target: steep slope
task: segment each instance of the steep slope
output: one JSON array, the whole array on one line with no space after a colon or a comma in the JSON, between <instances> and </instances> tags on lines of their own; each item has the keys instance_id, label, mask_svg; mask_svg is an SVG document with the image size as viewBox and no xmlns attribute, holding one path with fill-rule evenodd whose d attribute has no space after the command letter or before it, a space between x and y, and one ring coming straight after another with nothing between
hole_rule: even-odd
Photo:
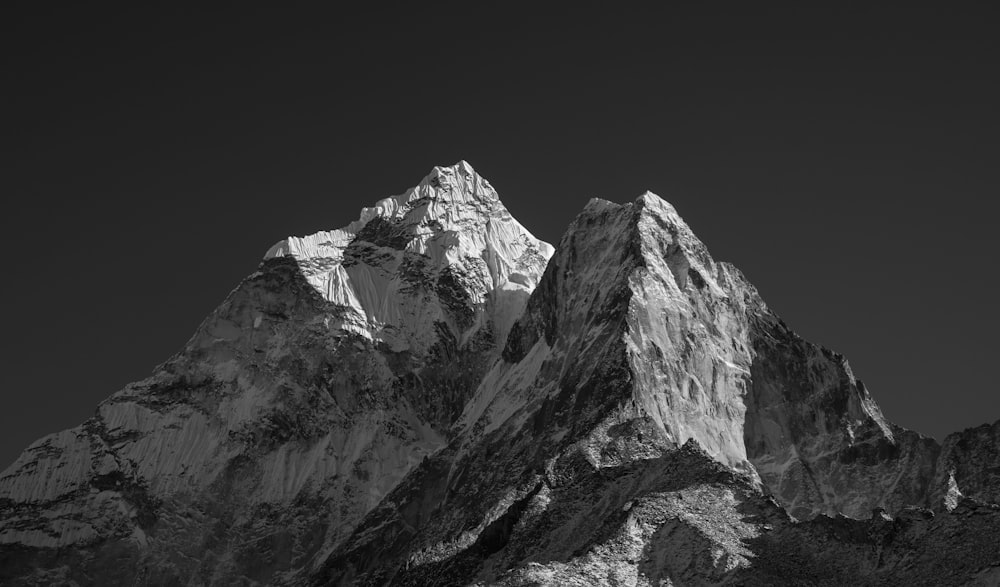
<instances>
[{"instance_id":1,"label":"steep slope","mask_svg":"<svg viewBox=\"0 0 1000 587\"><path fill-rule=\"evenodd\" d=\"M943 442L931 490L931 503L939 505L949 499L954 503L954 493L959 492L964 496L989 503L1000 504L1000 420L991 424L986 424L948 435Z\"/></svg>"},{"instance_id":2,"label":"steep slope","mask_svg":"<svg viewBox=\"0 0 1000 587\"><path fill-rule=\"evenodd\" d=\"M806 519L819 513L865 517L877 506L893 512L907 505L929 505L927 494L933 479L939 447L935 441L886 422L861 380L856 379L845 357L799 338L775 315L765 311L751 317L754 354L744 431L749 457L766 485L795 518Z\"/></svg>"},{"instance_id":3,"label":"steep slope","mask_svg":"<svg viewBox=\"0 0 1000 587\"><path fill-rule=\"evenodd\" d=\"M669 205L648 193L627 206L594 199L575 220L561 240L522 317L512 329L500 361L486 375L456 426L458 433L448 447L429 458L387 497L311 579L314 584L644 584L658 578L703 584L763 576L744 573L771 542L755 541L779 523L799 532L785 511L800 519L842 514L867 519L875 507L902 513L906 505L927 505L939 449L935 442L887 423L871 396L841 356L798 338L772 313L735 267L716 262ZM819 554L803 572L821 574L831 563ZM694 452L717 463L704 475ZM821 521L801 532L827 532ZM866 581L880 566L852 576ZM796 539L781 538L780 548L791 549ZM754 570L767 574L774 566Z\"/></svg>"},{"instance_id":4,"label":"steep slope","mask_svg":"<svg viewBox=\"0 0 1000 587\"><path fill-rule=\"evenodd\" d=\"M648 192L630 205L622 206L594 200L570 227L529 305L527 316L515 327L501 363L487 376L462 420L467 426L479 416L477 405L502 405L507 411L490 413L487 419L495 428L516 406L531 410L524 394L536 389L535 399L545 396L545 387L517 380L505 385L498 373L522 373L523 354L535 366L541 353L554 354L566 362L593 341L610 340L622 344L614 358L627 364L628 388L622 398L678 447L692 437L717 460L760 479L796 517L807 518L820 513L865 516L877 505L893 511L906 504L921 504L932 476L937 447L933 441L888 424L863 384L855 379L844 357L801 339L767 308L751 284L731 265L717 262L670 205ZM587 356L578 367L585 373L596 368L597 360ZM563 349L552 350L556 336L562 336ZM576 415L572 420L575 426L586 425Z\"/></svg>"},{"instance_id":5,"label":"steep slope","mask_svg":"<svg viewBox=\"0 0 1000 587\"><path fill-rule=\"evenodd\" d=\"M438 167L415 188L363 210L359 219L342 229L321 232L302 238L291 237L271 247L265 258L291 256L297 261L305 277L324 299L343 308L337 327L382 343L394 351L409 350L424 351L436 343L436 322L446 322L461 345L487 327L493 340L501 343L525 303L552 252L551 246L534 238L507 211L489 182L463 161L451 167Z\"/></svg>"},{"instance_id":6,"label":"steep slope","mask_svg":"<svg viewBox=\"0 0 1000 587\"><path fill-rule=\"evenodd\" d=\"M450 427L499 351L496 342L506 333L541 274L552 247L535 239L508 214L489 183L463 162L449 168L436 168L419 186L364 210L360 219L343 229L284 241L271 249L258 271L243 281L200 327L184 349L145 380L112 395L83 426L36 441L0 478L0 578L31 574L31 566L47 570L34 577L41 582L99 577L106 583L206 583L274 580L331 548L423 458L446 444Z\"/></svg>"},{"instance_id":7,"label":"steep slope","mask_svg":"<svg viewBox=\"0 0 1000 587\"><path fill-rule=\"evenodd\" d=\"M797 337L767 306L737 268L717 261L670 205L649 192L626 206L593 199L571 224L555 250L532 237L505 209L490 184L464 162L432 171L417 187L364 209L359 220L341 229L282 241L202 324L185 348L151 375L108 398L84 425L37 441L0 478L0 581L12 584L213 584L584 585L957 584L996 581L1000 558L996 545L1000 424L964 431L938 443L889 423L842 356ZM937 569L941 555L952 558L953 572Z\"/></svg>"}]
</instances>

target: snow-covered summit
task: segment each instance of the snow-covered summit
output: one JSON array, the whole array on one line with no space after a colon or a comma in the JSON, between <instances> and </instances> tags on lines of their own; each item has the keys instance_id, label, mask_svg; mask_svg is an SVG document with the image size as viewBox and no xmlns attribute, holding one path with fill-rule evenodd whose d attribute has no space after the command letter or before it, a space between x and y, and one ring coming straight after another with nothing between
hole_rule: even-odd
<instances>
[{"instance_id":1,"label":"snow-covered summit","mask_svg":"<svg viewBox=\"0 0 1000 587\"><path fill-rule=\"evenodd\" d=\"M322 231L303 237L291 236L273 245L265 255L265 259L277 256L291 255L297 258L322 257L330 253L329 247L336 245L343 239L352 240L357 233L375 217L400 218L417 209L417 216L423 220L432 220L450 216L449 209L455 204L470 204L477 201L487 205L494 202L503 208L495 190L486 179L478 175L468 162L463 160L449 167L437 166L414 187L400 194L381 199L372 206L363 208L357 220L342 228L329 231ZM424 203L428 206L418 206Z\"/></svg>"},{"instance_id":2,"label":"snow-covered summit","mask_svg":"<svg viewBox=\"0 0 1000 587\"><path fill-rule=\"evenodd\" d=\"M709 583L720 584L812 583L826 575L837 584L912 584L947 566L946 584L998 584L999 483L1000 423L950 436L942 445L887 422L843 356L799 338L767 306L737 268L715 260L671 205L648 191L627 205L594 199L576 216L554 251L511 217L488 182L462 162L435 169L408 192L381 200L344 228L285 240L204 320L186 346L151 375L109 397L83 425L40 439L0 476L0 584L477 584L516 585ZM915 559L925 565L896 580L896 571ZM845 566L833 568L829 552L839 553Z\"/></svg>"},{"instance_id":3,"label":"snow-covered summit","mask_svg":"<svg viewBox=\"0 0 1000 587\"><path fill-rule=\"evenodd\" d=\"M540 277L553 247L537 239L508 213L492 185L463 160L452 166L434 168L417 186L363 209L359 219L342 228L301 237L290 237L272 246L264 258L293 256L307 280L326 300L347 310L342 327L367 337L390 343L394 347L412 346L421 335L432 329L425 319L429 310L417 290L455 281L471 291L471 299L459 301L472 307L488 302L486 315L472 317L472 323L453 326L458 337L478 331L484 317L492 319L496 339L501 341Z\"/></svg>"}]
</instances>

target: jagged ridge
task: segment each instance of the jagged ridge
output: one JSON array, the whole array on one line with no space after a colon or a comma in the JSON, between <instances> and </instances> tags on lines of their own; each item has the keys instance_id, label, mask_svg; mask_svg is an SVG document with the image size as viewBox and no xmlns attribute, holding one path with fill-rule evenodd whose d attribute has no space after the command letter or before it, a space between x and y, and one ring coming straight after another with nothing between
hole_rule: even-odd
<instances>
[{"instance_id":1,"label":"jagged ridge","mask_svg":"<svg viewBox=\"0 0 1000 587\"><path fill-rule=\"evenodd\" d=\"M365 210L360 220L343 229L284 241L270 250L258 271L243 281L203 323L184 349L149 377L110 397L85 426L39 440L0 476L0 545L0 562L16 576L33 566L52 569L46 582L100 575L112 583L143 579L161 583L254 581L273 582L290 570L304 568L335 546L420 460L446 443L450 428L498 350L496 343L526 301L552 250L509 216L490 184L465 163L436 169L417 187ZM112 566L107 557L131 561Z\"/></svg>"},{"instance_id":2,"label":"jagged ridge","mask_svg":"<svg viewBox=\"0 0 1000 587\"><path fill-rule=\"evenodd\" d=\"M935 577L938 584L991 580L1000 557L989 537L997 527L996 507L979 503L997 499L998 424L950 436L943 445L886 422L874 400L842 356L802 340L771 312L737 268L717 262L670 205L649 192L626 206L593 199L573 222L555 250L531 236L504 208L491 185L464 162L434 170L417 187L365 209L360 219L343 229L283 240L202 325L185 348L148 378L110 397L86 425L35 442L0 479L0 576L5 582L202 583L586 584L729 583L892 584L896 577ZM962 560L956 575L933 575L938 550Z\"/></svg>"}]
</instances>

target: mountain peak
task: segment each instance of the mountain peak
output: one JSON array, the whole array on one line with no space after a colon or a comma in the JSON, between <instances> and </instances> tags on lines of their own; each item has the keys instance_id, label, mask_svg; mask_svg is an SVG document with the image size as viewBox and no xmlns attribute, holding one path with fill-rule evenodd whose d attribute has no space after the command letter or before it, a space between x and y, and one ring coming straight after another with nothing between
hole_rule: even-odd
<instances>
[{"instance_id":1,"label":"mountain peak","mask_svg":"<svg viewBox=\"0 0 1000 587\"><path fill-rule=\"evenodd\" d=\"M553 249L549 244L537 239L509 214L492 185L463 160L453 166L436 166L417 186L363 209L358 220L342 228L301 237L289 237L273 246L264 258L293 257L306 279L324 299L346 309L342 327L371 339L389 342L393 348L410 348L427 330L422 299L413 289L415 285L434 290L444 283L458 280L471 295L468 305L477 307L489 301L488 312L497 341L503 338L541 274ZM453 325L454 335L462 341L483 325L476 317L474 327Z\"/></svg>"},{"instance_id":2,"label":"mountain peak","mask_svg":"<svg viewBox=\"0 0 1000 587\"><path fill-rule=\"evenodd\" d=\"M463 160L451 166L436 166L415 186L402 193L381 199L372 206L362 208L359 218L346 226L336 230L322 231L303 237L291 236L273 245L265 255L265 259L277 256L317 257L327 252L317 247L329 246L345 239L349 240L374 218L397 219L408 216L411 221L431 221L441 216L449 216L457 205L466 204L478 201L489 203L486 209L481 210L482 215L487 215L492 211L508 213L491 184L477 173L468 162Z\"/></svg>"},{"instance_id":3,"label":"mountain peak","mask_svg":"<svg viewBox=\"0 0 1000 587\"><path fill-rule=\"evenodd\" d=\"M676 213L676 211L670 203L650 190L647 190L635 199L636 204L652 206L659 208L664 208L668 209L672 212Z\"/></svg>"},{"instance_id":4,"label":"mountain peak","mask_svg":"<svg viewBox=\"0 0 1000 587\"><path fill-rule=\"evenodd\" d=\"M810 583L827 574L838 584L912 584L924 571L884 583L906 560L921 560L932 567L966 561L960 578L994 584L999 575L981 575L982 564L997 568L1000 509L973 501L997 502L1000 424L971 429L938 443L888 423L843 356L801 339L770 311L736 267L715 260L672 205L648 191L626 205L593 198L571 224L554 251L512 218L489 183L465 161L434 169L411 190L379 201L344 228L283 240L203 323L185 347L148 377L107 398L85 424L35 442L0 478L0 584L94 583L329 584L562 584L686 582L720 584ZM830 567L830 551L848 561L842 570ZM939 516L907 506L934 506Z\"/></svg>"},{"instance_id":5,"label":"mountain peak","mask_svg":"<svg viewBox=\"0 0 1000 587\"><path fill-rule=\"evenodd\" d=\"M432 170L420 183L418 187L426 186L439 191L441 197L446 198L457 195L469 195L475 198L481 198L489 200L497 199L497 195L486 179L479 175L467 161L462 160L450 166L435 166ZM479 183L483 184L484 189L477 189Z\"/></svg>"}]
</instances>

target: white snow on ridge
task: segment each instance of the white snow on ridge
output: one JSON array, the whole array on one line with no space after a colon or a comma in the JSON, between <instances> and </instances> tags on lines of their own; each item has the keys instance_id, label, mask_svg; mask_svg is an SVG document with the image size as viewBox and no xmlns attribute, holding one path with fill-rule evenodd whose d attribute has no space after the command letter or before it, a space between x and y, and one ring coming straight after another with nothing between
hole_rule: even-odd
<instances>
[{"instance_id":1,"label":"white snow on ridge","mask_svg":"<svg viewBox=\"0 0 1000 587\"><path fill-rule=\"evenodd\" d=\"M419 269L431 282L450 266L471 280L468 286L474 305L490 301L488 312L494 323L495 336L502 341L537 282L554 247L536 238L508 213L493 187L465 161L449 167L436 167L417 186L363 209L359 219L340 229L320 232L303 237L290 237L270 247L264 259L289 255L298 261L308 282L328 301L349 309L342 328L404 348L425 330L426 315L440 312L407 292L404 257L423 259ZM385 227L376 227L376 238L394 241L370 243L358 238L354 254L347 249L376 217L387 221Z\"/></svg>"}]
</instances>

